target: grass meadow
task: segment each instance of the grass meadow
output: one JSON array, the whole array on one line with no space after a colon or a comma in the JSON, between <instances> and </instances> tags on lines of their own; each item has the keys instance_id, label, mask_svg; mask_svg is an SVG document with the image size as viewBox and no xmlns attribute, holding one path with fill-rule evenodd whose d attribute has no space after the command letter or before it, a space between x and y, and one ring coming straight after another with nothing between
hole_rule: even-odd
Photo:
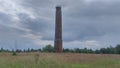
<instances>
[{"instance_id":1,"label":"grass meadow","mask_svg":"<svg viewBox=\"0 0 120 68\"><path fill-rule=\"evenodd\" d=\"M12 54L10 53L0 53L0 68L120 68L120 55L104 54L88 54L72 53L17 53L17 56L12 56Z\"/></svg>"}]
</instances>

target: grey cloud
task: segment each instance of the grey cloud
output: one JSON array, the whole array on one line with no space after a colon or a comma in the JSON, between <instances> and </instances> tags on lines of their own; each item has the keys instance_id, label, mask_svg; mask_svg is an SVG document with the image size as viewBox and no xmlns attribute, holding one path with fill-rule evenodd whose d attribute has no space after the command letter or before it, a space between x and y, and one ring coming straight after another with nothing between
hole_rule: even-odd
<instances>
[{"instance_id":1,"label":"grey cloud","mask_svg":"<svg viewBox=\"0 0 120 68\"><path fill-rule=\"evenodd\" d=\"M11 16L3 13L0 13L0 23L3 24L10 24L9 20L10 22L11 20Z\"/></svg>"},{"instance_id":2,"label":"grey cloud","mask_svg":"<svg viewBox=\"0 0 120 68\"><path fill-rule=\"evenodd\" d=\"M46 27L46 22L44 20L40 19L31 19L28 15L24 14L19 14L19 18L22 20L20 22L22 23L24 27L30 29L30 30L38 32L39 31L44 30L45 25Z\"/></svg>"},{"instance_id":3,"label":"grey cloud","mask_svg":"<svg viewBox=\"0 0 120 68\"><path fill-rule=\"evenodd\" d=\"M62 3L62 5L66 4L63 8L63 36L65 37L63 37L65 41L78 40L76 39L81 40L85 38L88 38L92 36L92 37L103 36L110 33L114 32L118 32L119 26L118 28L119 23L116 23L120 20L118 19L119 15L119 2L115 2L111 3L102 1L98 1L92 2L88 4L85 3L87 2L82 1L78 1L74 2L72 1L68 1L64 3ZM51 39L51 41L53 37L52 34L53 34L55 33L51 33L51 35L51 36L46 35L49 34L50 34L50 32L55 32L54 31L53 27L52 29L48 29L49 30L48 32L46 27L45 29L44 27L44 31L45 31L46 28L46 31L44 35L43 34L43 39ZM43 12L43 9L41 10L42 9L37 9L37 11L41 11L40 10L42 11L44 16L46 16L46 13ZM50 6L49 8L48 6L44 8L44 10L46 10L50 8ZM40 5L36 5L37 7L41 7ZM52 7L51 10L53 10ZM117 22L114 21L118 20L117 21ZM46 5L41 5L44 6ZM116 28L111 28L114 27ZM45 4L44 2L43 4ZM66 9L67 7L67 11ZM34 26L33 27L34 29Z\"/></svg>"},{"instance_id":4,"label":"grey cloud","mask_svg":"<svg viewBox=\"0 0 120 68\"><path fill-rule=\"evenodd\" d=\"M111 3L102 1L96 1L89 4L85 4L84 2L84 5L78 5L77 3L77 6L71 7L70 10L72 10L68 13L69 15L70 16L75 17L79 18L77 17L93 17L106 16L120 16L119 14L120 10L120 6L119 8L120 4L120 1L115 2Z\"/></svg>"},{"instance_id":5,"label":"grey cloud","mask_svg":"<svg viewBox=\"0 0 120 68\"><path fill-rule=\"evenodd\" d=\"M23 6L35 8L35 7L38 8L44 6L44 7L50 5L51 3L51 1L49 0L21 0L24 2L21 3Z\"/></svg>"},{"instance_id":6,"label":"grey cloud","mask_svg":"<svg viewBox=\"0 0 120 68\"><path fill-rule=\"evenodd\" d=\"M119 9L120 5L119 4L120 2L115 2L111 3L102 1L101 2L97 1L94 2L89 4L85 4L85 3L81 5L76 4L78 5L73 6L67 10L69 12L66 12L66 16L63 18L65 18L64 21L65 19L63 26L65 33L67 32L68 33L64 35L69 37L69 39L66 37L63 38L70 40L77 39L83 39L87 37L88 37L88 38L92 36L92 37L96 36L100 37L98 36L103 36L107 34L114 33L119 33L119 24L120 26L119 21L120 21L119 18L120 17L119 14L120 14L119 11L120 11Z\"/></svg>"},{"instance_id":7,"label":"grey cloud","mask_svg":"<svg viewBox=\"0 0 120 68\"><path fill-rule=\"evenodd\" d=\"M39 18L33 19L31 19L28 15L24 14L19 14L19 18L22 20L20 21L24 27L25 28L29 29L32 31L29 33L36 34L40 33L43 37L43 39L52 39L50 38L54 39L51 37L53 37L51 33L54 31L54 24L53 26L54 23L53 22L49 22L44 19Z\"/></svg>"},{"instance_id":8,"label":"grey cloud","mask_svg":"<svg viewBox=\"0 0 120 68\"><path fill-rule=\"evenodd\" d=\"M55 14L55 6L60 4L61 6L62 4L63 20L63 39L65 43L65 44L73 42L72 44L74 45L76 40L79 42L81 40L95 40L100 42L98 47L103 47L104 45L109 45L104 42L105 41L109 40L115 41L113 42L108 43L110 44L116 44L120 41L118 38L117 40L115 38L117 37L111 37L116 35L118 37L119 36L115 34L120 34L119 28L120 29L119 25L120 17L120 6L120 2L116 0L114 2L113 0L109 1L97 1L99 0L87 2L82 0L75 0L77 1L69 0L61 1L55 0L57 1L47 0L20 0L22 1L18 4L24 9L26 9L26 13L27 11L31 12L28 14L23 12L24 13L17 13L18 18L20 19L19 22L19 27L30 30L30 32L26 32L13 28L12 30L10 26L9 29L6 25L6 27L1 27L0 29L3 31L0 31L1 32L2 32L0 36L4 36L3 34L8 31L8 33L17 33L15 34L16 36L14 37L19 37L22 35L32 34L33 36L37 35L42 37L41 41L42 40L48 40L52 41L54 40L54 36ZM7 26L7 23L11 23L11 24L15 21L10 21L13 20L10 14L10 16L2 13L0 13L0 22L2 25L4 21L5 22ZM35 44L31 44L33 43L27 45L28 42L26 42L26 48L30 46L30 47L34 47ZM20 38L23 39L30 42L30 39L24 38ZM30 14L31 13L34 17L35 18L31 18L29 14ZM5 31L4 28L7 28ZM25 47L20 46L23 48ZM10 34L13 35L15 35L14 34ZM23 45L25 43L24 41ZM76 46L77 47L79 44ZM109 38L110 36L111 38ZM113 40L111 39L113 38ZM118 42L114 42L116 41ZM82 43L81 41L80 43ZM101 44L105 44L103 45ZM37 47L36 45L35 47Z\"/></svg>"}]
</instances>

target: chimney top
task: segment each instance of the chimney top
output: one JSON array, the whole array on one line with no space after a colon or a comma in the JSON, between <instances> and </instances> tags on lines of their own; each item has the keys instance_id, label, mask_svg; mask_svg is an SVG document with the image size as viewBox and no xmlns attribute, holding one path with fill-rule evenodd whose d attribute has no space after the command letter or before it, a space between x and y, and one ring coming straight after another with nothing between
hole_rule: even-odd
<instances>
[{"instance_id":1,"label":"chimney top","mask_svg":"<svg viewBox=\"0 0 120 68\"><path fill-rule=\"evenodd\" d=\"M61 8L61 6L56 6L56 8Z\"/></svg>"}]
</instances>

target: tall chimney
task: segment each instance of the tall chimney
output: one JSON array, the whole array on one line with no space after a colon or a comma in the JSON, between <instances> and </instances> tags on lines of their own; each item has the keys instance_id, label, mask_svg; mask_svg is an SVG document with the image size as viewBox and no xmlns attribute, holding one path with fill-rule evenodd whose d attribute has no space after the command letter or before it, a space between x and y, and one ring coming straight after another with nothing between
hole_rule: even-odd
<instances>
[{"instance_id":1,"label":"tall chimney","mask_svg":"<svg viewBox=\"0 0 120 68\"><path fill-rule=\"evenodd\" d=\"M55 48L57 52L62 52L62 15L61 8L62 7L58 6L56 8L56 13L55 26L55 34L54 47Z\"/></svg>"}]
</instances>

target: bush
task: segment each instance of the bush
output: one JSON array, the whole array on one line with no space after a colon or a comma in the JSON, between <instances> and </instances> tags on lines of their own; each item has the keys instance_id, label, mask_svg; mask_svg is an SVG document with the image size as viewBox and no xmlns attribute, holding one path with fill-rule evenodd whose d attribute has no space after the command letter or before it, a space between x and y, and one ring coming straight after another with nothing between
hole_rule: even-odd
<instances>
[{"instance_id":1,"label":"bush","mask_svg":"<svg viewBox=\"0 0 120 68\"><path fill-rule=\"evenodd\" d=\"M48 45L44 47L42 51L45 52L55 52L55 50L53 46L49 45Z\"/></svg>"},{"instance_id":2,"label":"bush","mask_svg":"<svg viewBox=\"0 0 120 68\"><path fill-rule=\"evenodd\" d=\"M12 55L15 56L17 55L16 52L13 52Z\"/></svg>"}]
</instances>

